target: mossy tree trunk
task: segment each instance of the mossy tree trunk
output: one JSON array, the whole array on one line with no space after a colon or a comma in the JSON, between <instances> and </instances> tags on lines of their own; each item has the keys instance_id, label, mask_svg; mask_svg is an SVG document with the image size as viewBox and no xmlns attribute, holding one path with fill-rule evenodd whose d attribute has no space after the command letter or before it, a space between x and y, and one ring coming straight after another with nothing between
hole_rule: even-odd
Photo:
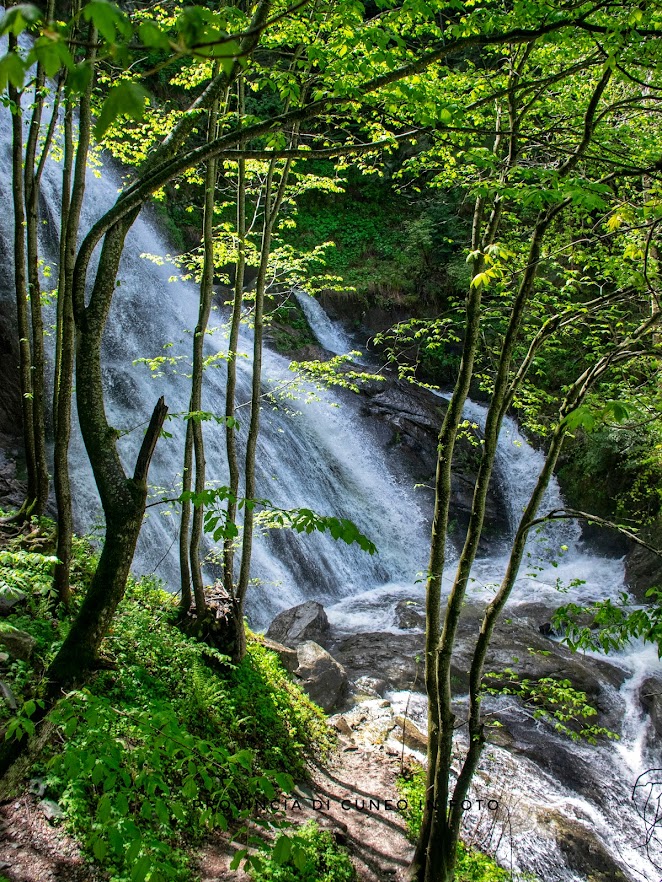
<instances>
[{"instance_id":1,"label":"mossy tree trunk","mask_svg":"<svg viewBox=\"0 0 662 882\"><path fill-rule=\"evenodd\" d=\"M78 116L78 141L74 156L74 108L69 100L65 108L61 228L60 239L60 265L58 291L53 409L54 423L54 482L57 506L57 536L56 555L58 559L53 577L58 601L68 604L70 597L70 573L72 557L73 513L68 456L70 443L75 347L75 327L73 309L73 283L77 241L85 189L85 179L91 132L91 99L94 81L92 77L80 101ZM94 48L96 32L90 27L87 44ZM88 49L88 61L94 66L95 48Z\"/></svg>"},{"instance_id":2,"label":"mossy tree trunk","mask_svg":"<svg viewBox=\"0 0 662 882\"><path fill-rule=\"evenodd\" d=\"M79 422L103 508L106 526L104 543L99 562L78 614L61 648L46 673L52 690L59 690L83 678L95 665L101 643L107 632L116 609L123 596L146 506L148 469L167 411L162 397L156 404L132 474L127 476L117 450L118 432L108 423L105 411L102 380L101 342L115 287L115 282L126 234L135 220L135 213L128 216L110 230L104 240L93 290L87 307L84 300L85 284L84 274L75 271L73 282L74 306L77 340L76 367L76 391Z\"/></svg>"}]
</instances>

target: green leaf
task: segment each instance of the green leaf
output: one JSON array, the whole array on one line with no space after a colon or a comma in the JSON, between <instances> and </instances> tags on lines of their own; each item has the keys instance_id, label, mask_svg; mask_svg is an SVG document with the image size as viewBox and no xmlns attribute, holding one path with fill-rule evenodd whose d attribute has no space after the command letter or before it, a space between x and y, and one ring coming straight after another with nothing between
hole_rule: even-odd
<instances>
[{"instance_id":1,"label":"green leaf","mask_svg":"<svg viewBox=\"0 0 662 882\"><path fill-rule=\"evenodd\" d=\"M131 882L144 882L148 872L152 865L152 858L147 855L143 855L137 862L133 868L131 875Z\"/></svg>"},{"instance_id":2,"label":"green leaf","mask_svg":"<svg viewBox=\"0 0 662 882\"><path fill-rule=\"evenodd\" d=\"M4 91L9 83L19 90L23 85L25 69L23 62L16 53L10 52L0 60L0 91Z\"/></svg>"},{"instance_id":3,"label":"green leaf","mask_svg":"<svg viewBox=\"0 0 662 882\"><path fill-rule=\"evenodd\" d=\"M573 431L580 427L584 428L588 432L592 431L596 424L596 417L588 405L581 405L565 417L564 422L568 431Z\"/></svg>"},{"instance_id":4,"label":"green leaf","mask_svg":"<svg viewBox=\"0 0 662 882\"><path fill-rule=\"evenodd\" d=\"M108 844L103 839L98 838L94 840L92 849L94 857L101 862L104 859L108 851Z\"/></svg>"},{"instance_id":5,"label":"green leaf","mask_svg":"<svg viewBox=\"0 0 662 882\"><path fill-rule=\"evenodd\" d=\"M68 48L65 43L59 40L54 40L49 37L41 37L35 41L33 48L28 57L28 64L32 64L35 60L41 63L47 76L52 77L63 67L70 68L74 66L74 61Z\"/></svg>"},{"instance_id":6,"label":"green leaf","mask_svg":"<svg viewBox=\"0 0 662 882\"><path fill-rule=\"evenodd\" d=\"M187 818L186 813L181 803L175 802L170 807L172 813L175 818L182 823L185 823Z\"/></svg>"},{"instance_id":7,"label":"green leaf","mask_svg":"<svg viewBox=\"0 0 662 882\"><path fill-rule=\"evenodd\" d=\"M165 825L169 823L170 819L170 814L166 805L161 798L156 800L154 807L158 818L161 823Z\"/></svg>"},{"instance_id":8,"label":"green leaf","mask_svg":"<svg viewBox=\"0 0 662 882\"><path fill-rule=\"evenodd\" d=\"M92 74L92 69L90 64L86 62L81 62L80 64L74 65L68 69L65 87L67 94L76 95L83 94L86 90L90 82Z\"/></svg>"},{"instance_id":9,"label":"green leaf","mask_svg":"<svg viewBox=\"0 0 662 882\"><path fill-rule=\"evenodd\" d=\"M277 840L273 849L272 856L273 861L278 865L282 865L286 863L290 856L292 851L292 842L290 838L282 834Z\"/></svg>"},{"instance_id":10,"label":"green leaf","mask_svg":"<svg viewBox=\"0 0 662 882\"><path fill-rule=\"evenodd\" d=\"M121 792L115 796L115 808L117 812L120 816L126 816L129 811L129 807L128 800L126 796L123 792Z\"/></svg>"},{"instance_id":11,"label":"green leaf","mask_svg":"<svg viewBox=\"0 0 662 882\"><path fill-rule=\"evenodd\" d=\"M288 793L293 789L294 783L293 779L291 775L287 773L275 772L274 774L274 778L277 784L283 792Z\"/></svg>"},{"instance_id":12,"label":"green leaf","mask_svg":"<svg viewBox=\"0 0 662 882\"><path fill-rule=\"evenodd\" d=\"M251 750L244 749L229 757L229 761L240 765L247 770L252 770L253 754Z\"/></svg>"},{"instance_id":13,"label":"green leaf","mask_svg":"<svg viewBox=\"0 0 662 882\"><path fill-rule=\"evenodd\" d=\"M248 853L247 849L239 849L235 854L230 865L230 869L234 871L235 870L239 869L242 860L246 857Z\"/></svg>"},{"instance_id":14,"label":"green leaf","mask_svg":"<svg viewBox=\"0 0 662 882\"><path fill-rule=\"evenodd\" d=\"M295 845L292 855L292 859L297 869L303 872L306 867L307 861L307 856L306 849L299 845Z\"/></svg>"},{"instance_id":15,"label":"green leaf","mask_svg":"<svg viewBox=\"0 0 662 882\"><path fill-rule=\"evenodd\" d=\"M37 7L31 4L18 4L6 12L0 21L0 36L7 33L11 33L16 36L22 33L29 24L33 24L41 20L41 12Z\"/></svg>"},{"instance_id":16,"label":"green leaf","mask_svg":"<svg viewBox=\"0 0 662 882\"><path fill-rule=\"evenodd\" d=\"M87 21L91 21L104 39L109 43L114 43L119 32L129 37L130 29L127 19L117 6L107 0L90 0L83 9L83 16Z\"/></svg>"},{"instance_id":17,"label":"green leaf","mask_svg":"<svg viewBox=\"0 0 662 882\"><path fill-rule=\"evenodd\" d=\"M144 45L149 48L159 48L168 49L170 44L168 37L154 22L143 22L138 29L138 34L139 38Z\"/></svg>"},{"instance_id":18,"label":"green leaf","mask_svg":"<svg viewBox=\"0 0 662 882\"><path fill-rule=\"evenodd\" d=\"M192 800L196 798L198 794L198 787L196 783L193 778L189 777L186 780L183 786L182 791L183 796L187 798Z\"/></svg>"},{"instance_id":19,"label":"green leaf","mask_svg":"<svg viewBox=\"0 0 662 882\"><path fill-rule=\"evenodd\" d=\"M145 107L150 97L150 93L140 84L125 80L111 88L102 107L94 129L95 138L100 141L108 129L120 115L128 116L136 121L144 117Z\"/></svg>"}]
</instances>

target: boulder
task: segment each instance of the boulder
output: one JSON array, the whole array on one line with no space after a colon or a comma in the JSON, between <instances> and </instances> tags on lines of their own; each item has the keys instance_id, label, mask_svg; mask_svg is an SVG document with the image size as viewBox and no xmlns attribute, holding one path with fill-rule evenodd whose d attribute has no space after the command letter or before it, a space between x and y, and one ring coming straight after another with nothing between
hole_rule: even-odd
<instances>
[{"instance_id":1,"label":"boulder","mask_svg":"<svg viewBox=\"0 0 662 882\"><path fill-rule=\"evenodd\" d=\"M365 678L374 678L376 671L391 690L404 690L413 688L415 681L423 688L424 664L423 660L424 644L424 635L406 633L396 634L385 632L374 632L346 637L331 648L332 655L341 663L355 683Z\"/></svg>"},{"instance_id":2,"label":"boulder","mask_svg":"<svg viewBox=\"0 0 662 882\"><path fill-rule=\"evenodd\" d=\"M325 711L328 712L342 704L349 690L349 681L345 670L329 653L316 643L312 641L308 641L297 646L298 666L294 673L302 681L302 685L309 697Z\"/></svg>"},{"instance_id":3,"label":"boulder","mask_svg":"<svg viewBox=\"0 0 662 882\"><path fill-rule=\"evenodd\" d=\"M31 656L36 645L36 639L27 633L4 623L0 631L0 646L5 648L11 657L23 660L28 660Z\"/></svg>"},{"instance_id":4,"label":"boulder","mask_svg":"<svg viewBox=\"0 0 662 882\"><path fill-rule=\"evenodd\" d=\"M389 701L382 699L373 699L361 703L345 713L334 717L329 721L341 734L352 738L356 745L362 747L373 747L385 744L396 725L392 706Z\"/></svg>"},{"instance_id":5,"label":"boulder","mask_svg":"<svg viewBox=\"0 0 662 882\"><path fill-rule=\"evenodd\" d=\"M57 802L48 799L44 799L37 805L47 820L51 822L62 819L64 816L64 812Z\"/></svg>"},{"instance_id":6,"label":"boulder","mask_svg":"<svg viewBox=\"0 0 662 882\"><path fill-rule=\"evenodd\" d=\"M587 824L571 820L559 812L549 811L547 819L555 834L557 844L570 870L591 882L627 882L628 877L616 863L594 831Z\"/></svg>"},{"instance_id":7,"label":"boulder","mask_svg":"<svg viewBox=\"0 0 662 882\"><path fill-rule=\"evenodd\" d=\"M299 664L296 650L265 637L262 640L264 646L278 655L285 669L291 673L295 672Z\"/></svg>"},{"instance_id":8,"label":"boulder","mask_svg":"<svg viewBox=\"0 0 662 882\"><path fill-rule=\"evenodd\" d=\"M275 617L266 633L266 637L286 646L295 647L307 641L323 642L328 634L330 626L324 608L320 603L313 601L309 601L284 611Z\"/></svg>"},{"instance_id":9,"label":"boulder","mask_svg":"<svg viewBox=\"0 0 662 882\"><path fill-rule=\"evenodd\" d=\"M641 685L639 693L639 699L642 706L649 716L656 733L658 737L662 737L662 679L657 677L648 677Z\"/></svg>"},{"instance_id":10,"label":"boulder","mask_svg":"<svg viewBox=\"0 0 662 882\"><path fill-rule=\"evenodd\" d=\"M14 612L16 607L26 602L27 596L24 592L19 589L9 587L0 594L0 617L5 617Z\"/></svg>"},{"instance_id":11,"label":"boulder","mask_svg":"<svg viewBox=\"0 0 662 882\"><path fill-rule=\"evenodd\" d=\"M397 627L404 630L421 629L425 629L425 612L423 604L419 601L403 599L396 604L395 609L395 622Z\"/></svg>"},{"instance_id":12,"label":"boulder","mask_svg":"<svg viewBox=\"0 0 662 882\"><path fill-rule=\"evenodd\" d=\"M363 676L354 681L354 685L358 694L369 696L373 698L382 698L388 686L385 680L378 678Z\"/></svg>"},{"instance_id":13,"label":"boulder","mask_svg":"<svg viewBox=\"0 0 662 882\"><path fill-rule=\"evenodd\" d=\"M650 602L645 593L652 587L662 587L662 558L643 546L636 545L627 555L625 559L625 580L627 586L638 602L645 603ZM655 535L654 541L659 541L659 535Z\"/></svg>"},{"instance_id":14,"label":"boulder","mask_svg":"<svg viewBox=\"0 0 662 882\"><path fill-rule=\"evenodd\" d=\"M395 720L397 728L393 733L396 740L413 750L424 753L427 751L427 736L422 732L418 728L410 719L398 715Z\"/></svg>"}]
</instances>

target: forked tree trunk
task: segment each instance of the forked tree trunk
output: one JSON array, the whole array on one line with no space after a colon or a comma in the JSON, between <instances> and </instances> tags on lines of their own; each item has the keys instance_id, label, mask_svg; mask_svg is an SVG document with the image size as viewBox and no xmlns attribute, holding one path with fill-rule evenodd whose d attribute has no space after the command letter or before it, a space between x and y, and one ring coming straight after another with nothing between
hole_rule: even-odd
<instances>
[{"instance_id":1,"label":"forked tree trunk","mask_svg":"<svg viewBox=\"0 0 662 882\"><path fill-rule=\"evenodd\" d=\"M162 398L155 407L137 459L133 475L129 477L124 471L117 448L118 433L107 421L104 405L101 364L101 341L115 286L115 281L126 234L136 218L134 213L110 230L105 237L93 290L88 307L84 302L85 279L76 271L73 282L74 307L77 335L76 386L78 412L82 435L91 464L105 515L106 531L101 557L79 612L61 648L47 672L51 694L82 679L95 665L101 643L107 632L116 609L123 596L146 506L149 464L167 412Z\"/></svg>"}]
</instances>

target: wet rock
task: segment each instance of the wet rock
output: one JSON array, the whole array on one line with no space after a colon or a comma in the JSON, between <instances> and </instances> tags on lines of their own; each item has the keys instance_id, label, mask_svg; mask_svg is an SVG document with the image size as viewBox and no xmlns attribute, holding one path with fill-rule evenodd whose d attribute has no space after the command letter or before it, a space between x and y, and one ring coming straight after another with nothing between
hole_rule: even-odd
<instances>
[{"instance_id":1,"label":"wet rock","mask_svg":"<svg viewBox=\"0 0 662 882\"><path fill-rule=\"evenodd\" d=\"M338 730L352 738L353 742L358 746L373 747L385 744L396 725L392 705L386 700L373 699L362 703L348 711L334 718L334 725Z\"/></svg>"},{"instance_id":2,"label":"wet rock","mask_svg":"<svg viewBox=\"0 0 662 882\"><path fill-rule=\"evenodd\" d=\"M36 645L36 639L27 633L4 623L0 631L0 646L5 648L11 657L23 660L28 660L31 656Z\"/></svg>"},{"instance_id":3,"label":"wet rock","mask_svg":"<svg viewBox=\"0 0 662 882\"><path fill-rule=\"evenodd\" d=\"M425 487L431 484L436 468L438 434L448 402L426 389L420 388L406 382L387 377L384 383L368 385L360 390L364 398L364 413L375 418L375 425L383 427L379 437L391 447L398 472L405 470L415 483ZM473 493L481 447L470 438L460 438L457 444L457 452L452 479L452 507L454 514L454 528L461 531L466 527L473 503ZM506 510L501 490L495 481L489 490L485 514L485 540L504 533L508 526ZM433 496L430 492L427 502L431 505ZM475 431L476 440L481 436Z\"/></svg>"},{"instance_id":4,"label":"wet rock","mask_svg":"<svg viewBox=\"0 0 662 882\"><path fill-rule=\"evenodd\" d=\"M313 641L308 641L297 646L298 667L295 672L296 676L302 681L302 686L310 698L324 710L328 712L342 704L349 690L349 683L346 671L329 653Z\"/></svg>"},{"instance_id":5,"label":"wet rock","mask_svg":"<svg viewBox=\"0 0 662 882\"><path fill-rule=\"evenodd\" d=\"M362 676L354 681L354 685L358 694L369 696L375 698L382 698L388 686L385 680L378 678Z\"/></svg>"},{"instance_id":6,"label":"wet rock","mask_svg":"<svg viewBox=\"0 0 662 882\"><path fill-rule=\"evenodd\" d=\"M651 587L662 587L662 558L646 548L636 545L627 555L625 559L625 583L638 602L647 602L646 593ZM651 544L657 545L660 541L660 536L662 529L658 527ZM647 534L643 537L649 539Z\"/></svg>"},{"instance_id":7,"label":"wet rock","mask_svg":"<svg viewBox=\"0 0 662 882\"><path fill-rule=\"evenodd\" d=\"M363 678L373 678L377 672L390 689L398 690L411 689L416 681L422 686L423 678L423 665L422 654L424 646L424 634L396 634L381 632L374 633L364 633L345 638L330 648L331 653L343 665L354 682Z\"/></svg>"},{"instance_id":8,"label":"wet rock","mask_svg":"<svg viewBox=\"0 0 662 882\"><path fill-rule=\"evenodd\" d=\"M19 589L10 587L0 594L0 617L5 617L15 611L17 607L23 604L27 601L27 594Z\"/></svg>"},{"instance_id":9,"label":"wet rock","mask_svg":"<svg viewBox=\"0 0 662 882\"><path fill-rule=\"evenodd\" d=\"M426 735L418 729L418 728L410 719L399 716L394 719L397 727L392 734L398 741L413 750L424 753L426 752L428 739Z\"/></svg>"},{"instance_id":10,"label":"wet rock","mask_svg":"<svg viewBox=\"0 0 662 882\"><path fill-rule=\"evenodd\" d=\"M557 844L571 870L591 882L628 882L629 878L615 862L596 834L588 825L571 820L556 812L550 812L548 818L554 828Z\"/></svg>"},{"instance_id":11,"label":"wet rock","mask_svg":"<svg viewBox=\"0 0 662 882\"><path fill-rule=\"evenodd\" d=\"M299 664L298 658L296 650L264 637L262 640L264 646L278 655L285 669L291 673L295 672Z\"/></svg>"},{"instance_id":12,"label":"wet rock","mask_svg":"<svg viewBox=\"0 0 662 882\"><path fill-rule=\"evenodd\" d=\"M43 797L46 791L46 782L44 778L34 778L29 781L28 788L29 792L38 797L41 798Z\"/></svg>"},{"instance_id":13,"label":"wet rock","mask_svg":"<svg viewBox=\"0 0 662 882\"><path fill-rule=\"evenodd\" d=\"M536 680L545 677L570 680L573 687L586 693L588 700L600 712L593 722L616 731L620 729L621 704L617 693L627 676L624 671L607 661L575 653L542 635L539 630L540 624L551 618L552 609L541 604L527 604L516 608L503 617L496 627L487 656L486 670L498 672L510 667L522 679ZM424 692L424 634L377 632L345 637L329 645L329 651L343 665L352 681L374 678L376 671L390 690ZM467 603L461 615L451 669L451 681L454 695L467 693L471 659L483 612L483 604Z\"/></svg>"},{"instance_id":14,"label":"wet rock","mask_svg":"<svg viewBox=\"0 0 662 882\"><path fill-rule=\"evenodd\" d=\"M275 617L266 633L266 637L286 646L295 647L307 641L313 641L318 644L326 640L329 630L329 623L324 608L320 603L313 601L309 601L284 611Z\"/></svg>"},{"instance_id":15,"label":"wet rock","mask_svg":"<svg viewBox=\"0 0 662 882\"><path fill-rule=\"evenodd\" d=\"M425 612L423 604L420 601L403 599L396 604L395 609L395 621L398 628L405 630L425 628Z\"/></svg>"},{"instance_id":16,"label":"wet rock","mask_svg":"<svg viewBox=\"0 0 662 882\"><path fill-rule=\"evenodd\" d=\"M648 677L642 684L640 688L639 695L640 702L650 718L655 731L658 736L662 738L662 678L654 677Z\"/></svg>"}]
</instances>

